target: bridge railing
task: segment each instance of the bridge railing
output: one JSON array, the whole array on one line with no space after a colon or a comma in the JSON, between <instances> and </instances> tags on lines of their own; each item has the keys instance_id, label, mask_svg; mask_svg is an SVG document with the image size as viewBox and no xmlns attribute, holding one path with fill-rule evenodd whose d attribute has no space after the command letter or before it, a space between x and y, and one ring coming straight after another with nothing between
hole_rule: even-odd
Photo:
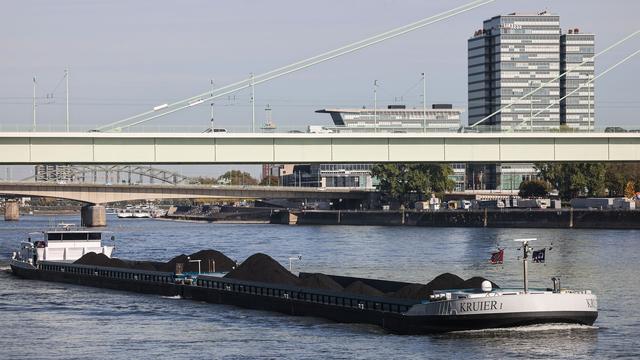
<instances>
[{"instance_id":1,"label":"bridge railing","mask_svg":"<svg viewBox=\"0 0 640 360\"><path fill-rule=\"evenodd\" d=\"M533 130L525 128L511 129L493 125L471 127L452 128L428 128L425 133L546 133L615 133L640 132L640 127L618 126L610 126L593 128L588 130L567 127L553 128L534 128ZM121 133L212 133L211 129L204 125L144 125L122 129ZM327 125L319 132L326 133L400 133L419 134L425 132L422 128L408 127L400 129L396 126L392 127L380 126L376 129L364 126L343 126ZM38 125L34 131L33 127L28 125L10 124L2 123L0 127L0 132L21 132L25 133L34 132L66 132L64 125L44 124ZM254 133L309 133L307 126L279 126L274 129L257 129ZM213 133L252 133L250 126L221 126L214 128ZM91 126L70 126L70 132L90 132Z\"/></svg>"}]
</instances>

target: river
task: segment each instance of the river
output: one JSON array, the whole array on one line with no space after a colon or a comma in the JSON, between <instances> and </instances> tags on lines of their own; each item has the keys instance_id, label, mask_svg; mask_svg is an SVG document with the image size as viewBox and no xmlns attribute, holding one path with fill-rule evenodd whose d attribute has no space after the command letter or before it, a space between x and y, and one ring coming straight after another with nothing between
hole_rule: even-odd
<instances>
[{"instance_id":1,"label":"river","mask_svg":"<svg viewBox=\"0 0 640 360\"><path fill-rule=\"evenodd\" d=\"M640 305L640 231L625 230L527 229L316 226L191 223L144 219L120 219L109 217L108 228L116 237L116 256L123 258L166 260L176 255L208 248L218 249L233 259L242 260L256 252L267 253L288 267L288 257L302 255L302 260L293 262L294 271L319 272L425 283L442 272L452 272L464 278L479 275L487 277L503 287L521 287L521 268L513 238L536 237L535 247L549 247L546 264L530 264L530 287L551 287L551 276L561 275L563 287L592 289L598 296L600 312L595 326L543 325L504 330L486 330L422 336L402 336L389 334L374 326L333 323L322 319L287 316L280 314L157 296L78 286L18 279L6 271L0 272L0 358L60 359L77 358L133 359L138 358L384 358L396 359L435 358L493 358L550 357L557 358L640 357L640 323L636 307ZM28 232L39 231L58 221L77 222L77 216L36 217L24 215L19 222L0 222L0 265L5 271L11 252ZM488 259L497 246L506 248L504 265L490 265Z\"/></svg>"}]
</instances>

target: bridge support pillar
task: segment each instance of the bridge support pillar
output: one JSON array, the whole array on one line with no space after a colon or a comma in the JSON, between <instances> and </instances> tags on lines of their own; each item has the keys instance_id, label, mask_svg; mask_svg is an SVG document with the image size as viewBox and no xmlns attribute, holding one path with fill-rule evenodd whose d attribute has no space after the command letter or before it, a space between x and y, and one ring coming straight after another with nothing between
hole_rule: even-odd
<instances>
[{"instance_id":1,"label":"bridge support pillar","mask_svg":"<svg viewBox=\"0 0 640 360\"><path fill-rule=\"evenodd\" d=\"M90 227L101 227L106 226L106 210L104 206L98 205L86 205L81 208L81 222L83 226Z\"/></svg>"},{"instance_id":2,"label":"bridge support pillar","mask_svg":"<svg viewBox=\"0 0 640 360\"><path fill-rule=\"evenodd\" d=\"M10 200L5 202L5 210L4 217L5 221L18 221L19 219L19 202Z\"/></svg>"}]
</instances>

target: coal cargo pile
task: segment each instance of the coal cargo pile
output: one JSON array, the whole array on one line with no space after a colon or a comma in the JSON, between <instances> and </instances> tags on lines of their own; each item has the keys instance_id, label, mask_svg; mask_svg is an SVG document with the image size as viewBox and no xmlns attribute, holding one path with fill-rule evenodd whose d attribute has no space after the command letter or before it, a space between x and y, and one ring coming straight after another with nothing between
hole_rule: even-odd
<instances>
[{"instance_id":1,"label":"coal cargo pile","mask_svg":"<svg viewBox=\"0 0 640 360\"><path fill-rule=\"evenodd\" d=\"M317 289L321 289L333 291L342 291L344 288L330 277L324 274L319 273L315 273L307 276L301 279L300 285L301 287Z\"/></svg>"},{"instance_id":2,"label":"coal cargo pile","mask_svg":"<svg viewBox=\"0 0 640 360\"><path fill-rule=\"evenodd\" d=\"M386 296L395 298L412 299L427 299L433 294L434 290L463 289L480 289L483 281L488 279L481 277L474 277L464 280L456 275L448 273L445 273L440 275L425 285L421 284L411 284L404 287L395 292L387 293ZM491 281L493 288L498 289L499 286Z\"/></svg>"},{"instance_id":3,"label":"coal cargo pile","mask_svg":"<svg viewBox=\"0 0 640 360\"><path fill-rule=\"evenodd\" d=\"M163 268L163 271L174 272L178 263L182 263L184 272L198 272L198 262L188 262L188 257L192 260L201 260L200 265L200 270L203 272L213 272L215 267L215 272L227 272L232 270L235 265L235 261L218 251L210 249L208 250L202 250L189 255L182 254L173 258L166 263ZM210 264L213 268L209 268Z\"/></svg>"},{"instance_id":4,"label":"coal cargo pile","mask_svg":"<svg viewBox=\"0 0 640 360\"><path fill-rule=\"evenodd\" d=\"M75 264L88 265L99 266L110 267L111 259L102 253L98 254L94 252L89 252L84 255L73 263Z\"/></svg>"},{"instance_id":5,"label":"coal cargo pile","mask_svg":"<svg viewBox=\"0 0 640 360\"><path fill-rule=\"evenodd\" d=\"M444 273L439 275L428 283L426 285L427 288L431 290L459 289L464 280L458 276L450 273Z\"/></svg>"},{"instance_id":6,"label":"coal cargo pile","mask_svg":"<svg viewBox=\"0 0 640 360\"><path fill-rule=\"evenodd\" d=\"M432 296L434 290L459 289L464 280L458 276L450 273L444 273L439 275L428 283L426 284L413 284L407 285L395 292L386 294L389 297L411 299L427 299L431 294Z\"/></svg>"},{"instance_id":7,"label":"coal cargo pile","mask_svg":"<svg viewBox=\"0 0 640 360\"><path fill-rule=\"evenodd\" d=\"M343 292L349 293L370 296L384 296L383 292L375 288L368 285L361 281L355 281L344 288Z\"/></svg>"},{"instance_id":8,"label":"coal cargo pile","mask_svg":"<svg viewBox=\"0 0 640 360\"><path fill-rule=\"evenodd\" d=\"M129 268L126 262L120 259L110 258L105 255L101 253L98 254L93 252L89 252L84 255L73 263L75 264L88 265L106 267Z\"/></svg>"},{"instance_id":9,"label":"coal cargo pile","mask_svg":"<svg viewBox=\"0 0 640 360\"><path fill-rule=\"evenodd\" d=\"M227 272L232 270L236 266L236 262L222 253L215 250L210 249L199 251L190 255L191 259L198 259L202 260L203 266L210 259L214 261L215 269L216 272Z\"/></svg>"},{"instance_id":10,"label":"coal cargo pile","mask_svg":"<svg viewBox=\"0 0 640 360\"><path fill-rule=\"evenodd\" d=\"M395 292L389 293L385 295L393 298L412 299L426 299L433 294L433 290L422 284L411 284L407 285Z\"/></svg>"},{"instance_id":11,"label":"coal cargo pile","mask_svg":"<svg viewBox=\"0 0 640 360\"><path fill-rule=\"evenodd\" d=\"M481 285L483 281L490 281L493 289L499 289L500 287L496 284L489 280L483 277L476 276L468 279L463 282L459 285L459 289L481 289L483 285Z\"/></svg>"},{"instance_id":12,"label":"coal cargo pile","mask_svg":"<svg viewBox=\"0 0 640 360\"><path fill-rule=\"evenodd\" d=\"M299 278L290 272L275 260L269 256L261 253L256 253L248 258L240 265L235 269L225 275L225 278L250 281L291 285L299 285L300 281Z\"/></svg>"},{"instance_id":13,"label":"coal cargo pile","mask_svg":"<svg viewBox=\"0 0 640 360\"><path fill-rule=\"evenodd\" d=\"M127 268L138 270L149 271L162 271L161 268L164 264L165 263L159 262L145 261L141 261L123 260ZM113 259L111 260L115 260L117 259Z\"/></svg>"}]
</instances>

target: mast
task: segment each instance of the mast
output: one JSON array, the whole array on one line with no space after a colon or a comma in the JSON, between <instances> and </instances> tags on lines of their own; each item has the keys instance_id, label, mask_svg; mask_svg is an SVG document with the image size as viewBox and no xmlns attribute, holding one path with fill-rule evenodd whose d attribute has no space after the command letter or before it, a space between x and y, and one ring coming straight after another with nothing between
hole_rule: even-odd
<instances>
[{"instance_id":1,"label":"mast","mask_svg":"<svg viewBox=\"0 0 640 360\"><path fill-rule=\"evenodd\" d=\"M523 264L523 283L524 293L528 293L528 256L532 248L530 248L528 242L538 240L535 238L529 238L525 239L515 239L514 241L522 242L523 260L522 258Z\"/></svg>"}]
</instances>

